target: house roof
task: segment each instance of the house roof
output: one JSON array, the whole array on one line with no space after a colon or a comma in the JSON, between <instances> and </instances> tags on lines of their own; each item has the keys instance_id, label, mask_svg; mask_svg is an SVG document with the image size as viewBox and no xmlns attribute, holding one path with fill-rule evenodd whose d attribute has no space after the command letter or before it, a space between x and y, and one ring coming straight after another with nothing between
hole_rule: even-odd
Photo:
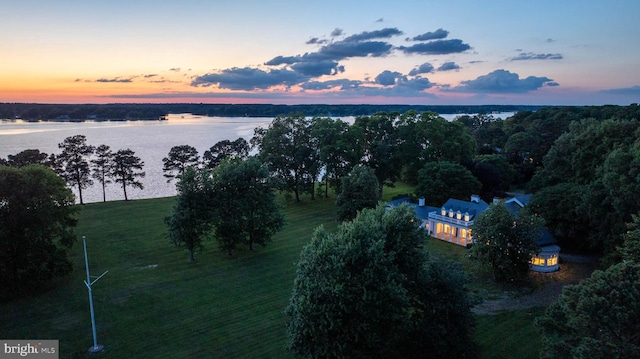
<instances>
[{"instance_id":1,"label":"house roof","mask_svg":"<svg viewBox=\"0 0 640 359\"><path fill-rule=\"evenodd\" d=\"M477 202L470 201L466 201L455 199L450 199L441 207L446 209L447 211L452 210L455 212L460 211L462 214L469 213L472 220L478 215L485 211L489 206L485 201L481 199Z\"/></svg>"},{"instance_id":2,"label":"house roof","mask_svg":"<svg viewBox=\"0 0 640 359\"><path fill-rule=\"evenodd\" d=\"M417 218L424 219L428 218L428 212L439 211L439 208L430 206L420 206L416 203L412 203L408 197L404 197L387 202L387 208L398 206L402 204L405 204L411 207L413 207Z\"/></svg>"}]
</instances>

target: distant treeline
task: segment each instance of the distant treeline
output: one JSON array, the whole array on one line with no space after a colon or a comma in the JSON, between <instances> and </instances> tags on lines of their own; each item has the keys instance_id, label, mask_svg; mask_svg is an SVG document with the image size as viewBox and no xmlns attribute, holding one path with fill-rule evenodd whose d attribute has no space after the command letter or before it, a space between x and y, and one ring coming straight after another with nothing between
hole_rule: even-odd
<instances>
[{"instance_id":1,"label":"distant treeline","mask_svg":"<svg viewBox=\"0 0 640 359\"><path fill-rule=\"evenodd\" d=\"M57 120L62 121L91 119L96 120L156 120L161 117L169 114L190 113L197 115L227 117L273 117L295 113L301 113L307 116L331 116L335 117L354 116L366 116L381 112L394 113L392 112L404 113L410 110L421 112L429 111L444 114L488 114L502 112L534 111L545 106L505 105L466 105L462 106L444 105L382 105L360 104L334 105L285 105L263 104L45 104L23 103L0 103L0 119L47 120Z\"/></svg>"}]
</instances>

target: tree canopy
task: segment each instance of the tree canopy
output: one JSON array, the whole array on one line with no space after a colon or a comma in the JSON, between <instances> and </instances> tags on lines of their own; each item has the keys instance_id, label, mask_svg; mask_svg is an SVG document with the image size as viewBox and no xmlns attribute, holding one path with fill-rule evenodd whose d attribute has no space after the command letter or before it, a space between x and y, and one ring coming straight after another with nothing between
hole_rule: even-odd
<instances>
[{"instance_id":1,"label":"tree canopy","mask_svg":"<svg viewBox=\"0 0 640 359\"><path fill-rule=\"evenodd\" d=\"M492 271L495 279L500 281L521 279L526 276L529 270L529 264L533 256L538 253L539 249L537 242L540 237L543 223L541 219L528 213L525 208L517 214L512 213L502 202L493 204L476 219L472 227L473 235L473 244L469 253L470 259L479 263L488 265Z\"/></svg>"},{"instance_id":2,"label":"tree canopy","mask_svg":"<svg viewBox=\"0 0 640 359\"><path fill-rule=\"evenodd\" d=\"M274 192L277 187L266 166L261 163L255 156L245 160L238 158L223 161L213 172L212 181L213 190L210 205L214 214L214 235L219 241L222 248L229 254L241 244L246 243L250 250L254 250L254 244L265 246L271 239L284 225L284 218L276 201Z\"/></svg>"},{"instance_id":3,"label":"tree canopy","mask_svg":"<svg viewBox=\"0 0 640 359\"><path fill-rule=\"evenodd\" d=\"M476 177L473 176L472 172L460 164L444 161L440 162L427 162L418 173L418 183L415 188L416 195L425 199L426 204L432 206L439 206L446 202L449 198L468 198L472 194L477 194L480 190L482 186Z\"/></svg>"},{"instance_id":4,"label":"tree canopy","mask_svg":"<svg viewBox=\"0 0 640 359\"><path fill-rule=\"evenodd\" d=\"M0 296L18 295L24 291L38 291L48 286L54 278L66 275L72 271L72 265L67 253L76 239L73 229L77 223L76 216L78 209L74 204L74 195L66 186L65 181L48 168L40 165L29 165L19 168L15 168L0 166L0 284L3 289Z\"/></svg>"},{"instance_id":5,"label":"tree canopy","mask_svg":"<svg viewBox=\"0 0 640 359\"><path fill-rule=\"evenodd\" d=\"M197 149L189 145L181 145L177 146L173 146L170 150L167 157L162 158L164 175L167 179L167 183L179 176L185 171L187 167L193 166L197 166L199 162L199 158Z\"/></svg>"},{"instance_id":6,"label":"tree canopy","mask_svg":"<svg viewBox=\"0 0 640 359\"><path fill-rule=\"evenodd\" d=\"M337 207L337 218L339 222L351 220L357 216L358 212L365 208L375 208L378 203L378 182L373 170L365 166L360 165L355 167L348 175L342 178L341 190L338 195L336 203Z\"/></svg>"},{"instance_id":7,"label":"tree canopy","mask_svg":"<svg viewBox=\"0 0 640 359\"><path fill-rule=\"evenodd\" d=\"M383 205L373 209L364 209L353 221L344 223L332 234L320 227L316 229L310 243L303 248L290 301L286 311L288 318L288 348L296 354L310 358L347 358L422 357L427 353L434 358L463 358L474 357L474 345L470 335L473 328L473 321L461 271L452 267L446 270L430 260L422 249L425 234L414 219L414 212L408 206L398 206L387 212Z\"/></svg>"},{"instance_id":8,"label":"tree canopy","mask_svg":"<svg viewBox=\"0 0 640 359\"><path fill-rule=\"evenodd\" d=\"M184 246L189 252L189 258L191 262L195 262L195 253L196 249L202 248L202 241L206 239L212 228L213 224L210 197L211 199L213 190L208 172L196 169L195 167L188 167L178 178L179 180L176 185L178 193L170 215L164 218L168 228L169 239L178 247Z\"/></svg>"},{"instance_id":9,"label":"tree canopy","mask_svg":"<svg viewBox=\"0 0 640 359\"><path fill-rule=\"evenodd\" d=\"M82 135L76 135L65 138L63 142L57 145L62 151L57 157L55 167L61 175L71 187L77 186L80 204L83 204L82 190L93 184L91 177L91 171L89 163L89 157L93 154L95 147L86 143L86 136Z\"/></svg>"}]
</instances>

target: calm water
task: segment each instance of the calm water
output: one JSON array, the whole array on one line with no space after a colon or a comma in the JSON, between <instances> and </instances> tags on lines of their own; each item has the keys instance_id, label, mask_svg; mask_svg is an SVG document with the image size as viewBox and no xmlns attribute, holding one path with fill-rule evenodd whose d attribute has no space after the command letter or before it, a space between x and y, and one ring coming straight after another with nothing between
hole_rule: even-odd
<instances>
[{"instance_id":1,"label":"calm water","mask_svg":"<svg viewBox=\"0 0 640 359\"><path fill-rule=\"evenodd\" d=\"M110 146L113 151L129 148L144 161L145 177L141 179L145 189L127 188L128 199L156 198L176 195L175 182L167 183L162 170L162 158L166 157L171 147L179 145L189 145L196 148L200 156L213 145L222 140L233 140L242 137L249 142L256 127L267 127L273 118L216 117L196 116L189 114L169 115L167 121L82 122L77 123L55 122L42 122L32 123L21 121L0 121L0 157L4 158L27 149L37 149L48 154L61 152L57 145L69 136L86 135L88 144L96 146L103 144ZM103 201L100 183L96 183L83 191L83 199L86 203ZM107 186L107 200L124 200L124 195L120 186L112 183ZM452 120L458 115L440 114L446 120ZM498 116L504 119L513 114L506 113ZM352 123L354 119L349 117L342 120Z\"/></svg>"},{"instance_id":2,"label":"calm water","mask_svg":"<svg viewBox=\"0 0 640 359\"><path fill-rule=\"evenodd\" d=\"M88 144L96 146L103 144L110 146L113 151L129 148L144 161L145 177L141 179L145 189L127 188L128 199L134 199L164 197L175 195L175 182L167 183L162 170L162 158L166 157L171 147L186 144L195 147L201 155L217 142L225 139L232 140L242 137L248 142L253 135L254 128L268 126L272 118L243 118L205 117L186 114L184 115L170 115L167 121L88 122L73 123L53 122L30 123L21 121L0 121L0 157L5 158L11 154L16 154L26 149L37 149L48 154L61 152L57 145L67 137L77 135L86 135ZM83 192L83 200L88 203L102 201L101 186L96 182ZM107 200L123 200L124 196L121 186L110 183L107 187Z\"/></svg>"}]
</instances>

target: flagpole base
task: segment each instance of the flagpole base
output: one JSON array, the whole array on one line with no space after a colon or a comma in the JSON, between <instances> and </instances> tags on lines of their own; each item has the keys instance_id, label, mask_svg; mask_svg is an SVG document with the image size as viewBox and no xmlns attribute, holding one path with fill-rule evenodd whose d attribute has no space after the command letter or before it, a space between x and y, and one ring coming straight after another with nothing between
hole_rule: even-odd
<instances>
[{"instance_id":1,"label":"flagpole base","mask_svg":"<svg viewBox=\"0 0 640 359\"><path fill-rule=\"evenodd\" d=\"M103 351L104 347L103 345L98 345L100 344L93 346L89 348L88 352L90 353L88 354L93 354L98 353Z\"/></svg>"}]
</instances>

